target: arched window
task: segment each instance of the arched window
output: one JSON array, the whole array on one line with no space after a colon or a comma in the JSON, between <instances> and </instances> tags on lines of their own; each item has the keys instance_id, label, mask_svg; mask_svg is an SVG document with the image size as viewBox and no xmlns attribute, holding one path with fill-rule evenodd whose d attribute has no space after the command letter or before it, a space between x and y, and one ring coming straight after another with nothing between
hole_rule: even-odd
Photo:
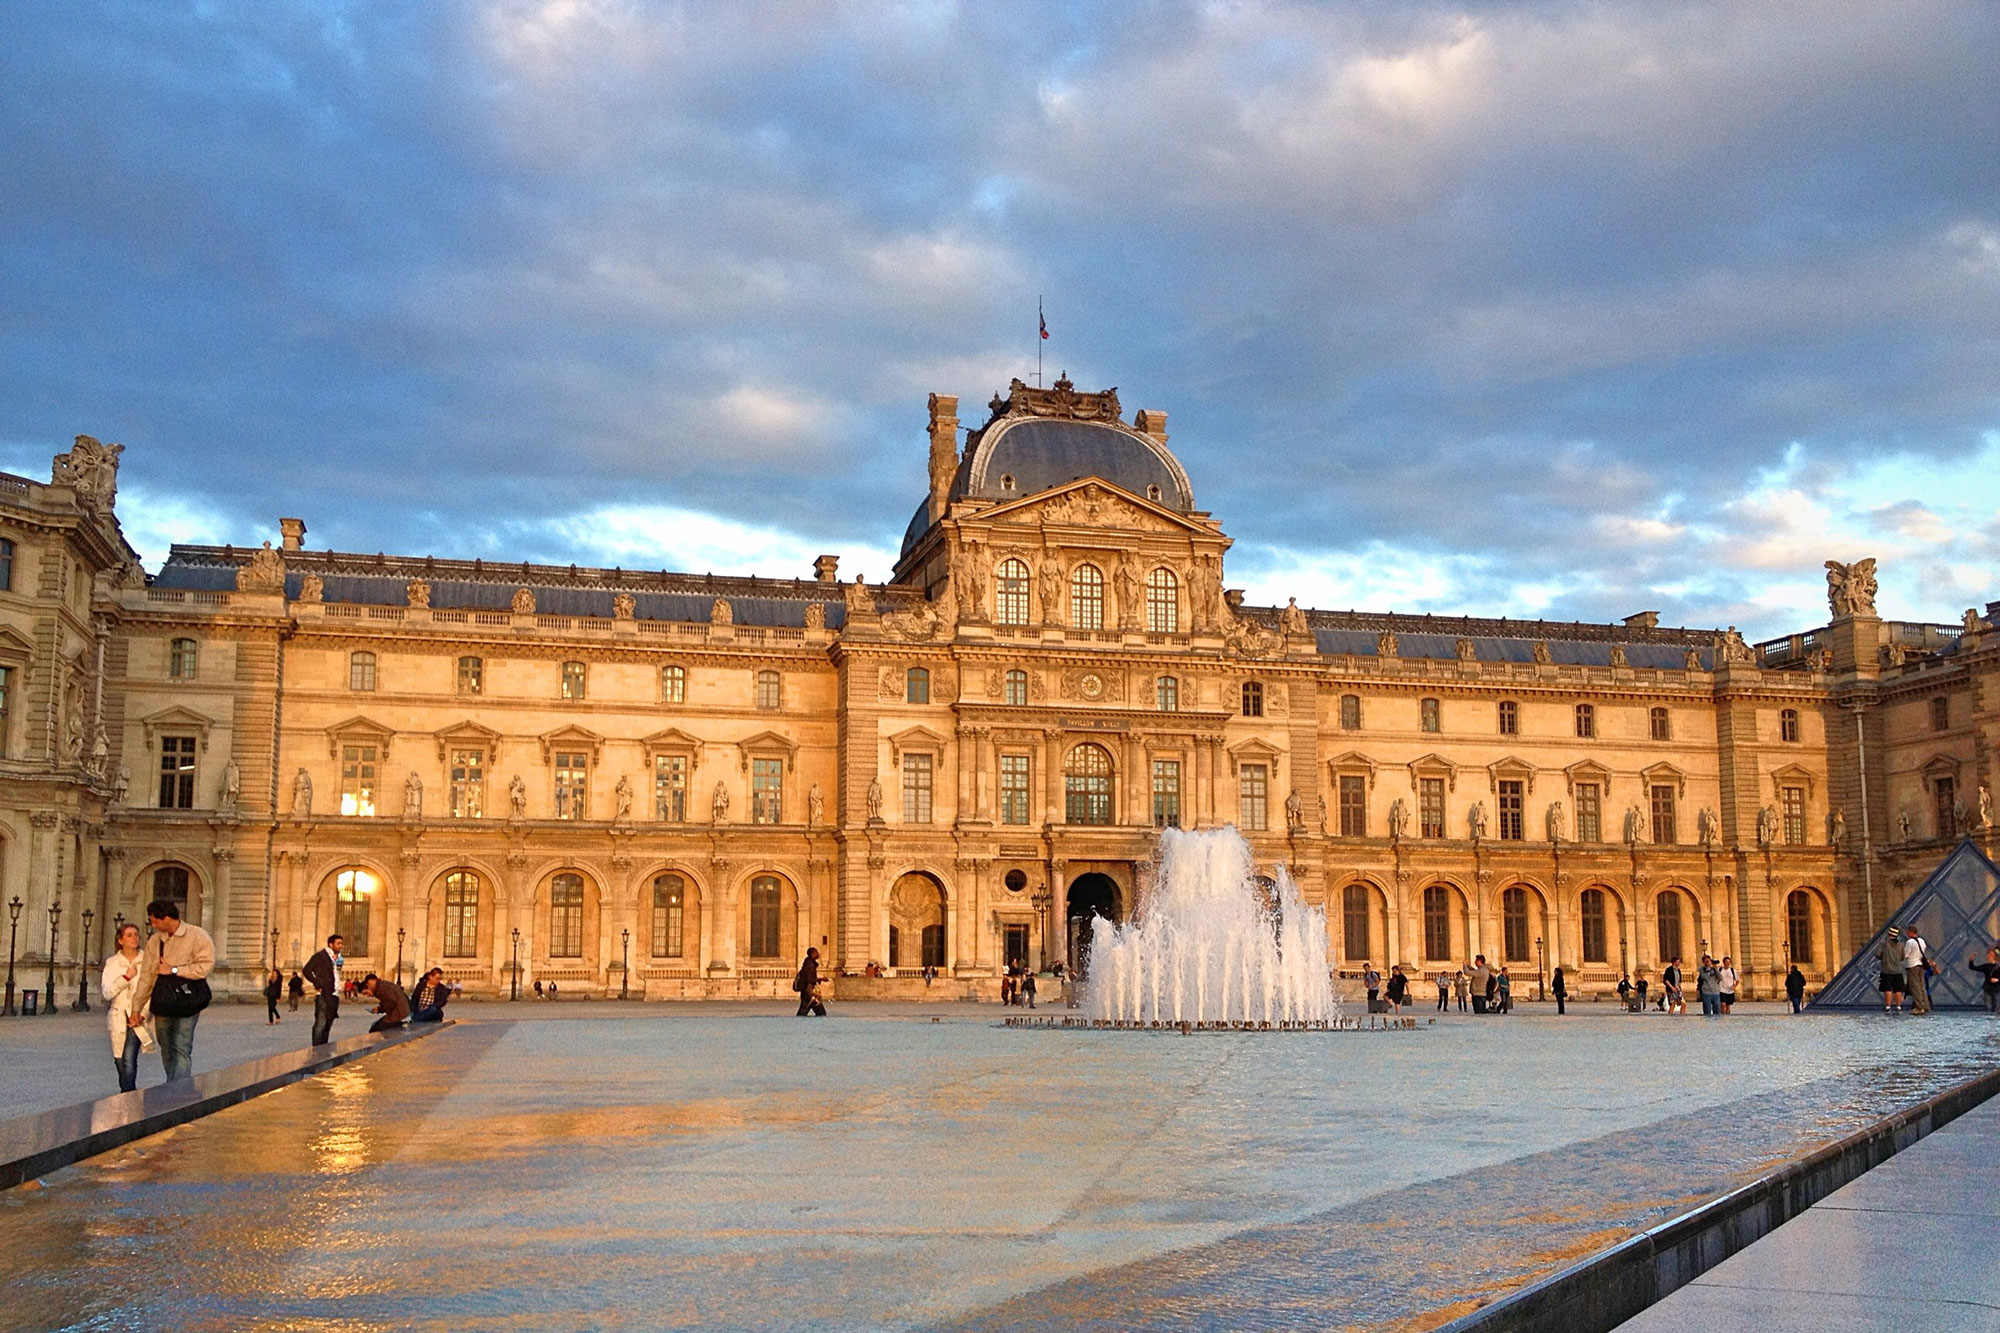
<instances>
[{"instance_id":1,"label":"arched window","mask_svg":"<svg viewBox=\"0 0 2000 1333\"><path fill-rule=\"evenodd\" d=\"M478 874L462 870L449 873L445 882L444 956L448 958L471 958L477 954L480 881Z\"/></svg>"},{"instance_id":2,"label":"arched window","mask_svg":"<svg viewBox=\"0 0 2000 1333\"><path fill-rule=\"evenodd\" d=\"M1798 709L1786 708L1780 711L1780 740L1792 744L1798 742L1800 733Z\"/></svg>"},{"instance_id":3,"label":"arched window","mask_svg":"<svg viewBox=\"0 0 2000 1333\"><path fill-rule=\"evenodd\" d=\"M1146 629L1152 633L1178 633L1178 577L1167 567L1157 567L1146 575Z\"/></svg>"},{"instance_id":4,"label":"arched window","mask_svg":"<svg viewBox=\"0 0 2000 1333\"><path fill-rule=\"evenodd\" d=\"M756 706L763 710L779 710L782 704L781 678L780 673L774 670L762 670L756 673Z\"/></svg>"},{"instance_id":5,"label":"arched window","mask_svg":"<svg viewBox=\"0 0 2000 1333\"><path fill-rule=\"evenodd\" d=\"M1241 685L1241 715L1245 717L1262 717L1264 713L1264 692L1262 682L1248 681Z\"/></svg>"},{"instance_id":6,"label":"arched window","mask_svg":"<svg viewBox=\"0 0 2000 1333\"><path fill-rule=\"evenodd\" d=\"M1177 678L1173 676L1160 676L1156 682L1156 706L1158 711L1167 712L1177 712L1179 695Z\"/></svg>"},{"instance_id":7,"label":"arched window","mask_svg":"<svg viewBox=\"0 0 2000 1333\"><path fill-rule=\"evenodd\" d=\"M548 956L552 958L578 958L582 957L584 890L582 875L565 871L554 876L550 885L550 914Z\"/></svg>"},{"instance_id":8,"label":"arched window","mask_svg":"<svg viewBox=\"0 0 2000 1333\"><path fill-rule=\"evenodd\" d=\"M1353 731L1361 729L1361 698L1355 694L1346 694L1341 696L1339 703L1339 724L1341 729Z\"/></svg>"},{"instance_id":9,"label":"arched window","mask_svg":"<svg viewBox=\"0 0 2000 1333\"><path fill-rule=\"evenodd\" d=\"M927 669L920 667L911 667L906 670L906 702L912 704L928 704L930 700L930 674Z\"/></svg>"},{"instance_id":10,"label":"arched window","mask_svg":"<svg viewBox=\"0 0 2000 1333\"><path fill-rule=\"evenodd\" d=\"M1509 962L1530 960L1530 919L1528 893L1523 887L1515 886L1505 890L1502 896L1503 958Z\"/></svg>"},{"instance_id":11,"label":"arched window","mask_svg":"<svg viewBox=\"0 0 2000 1333\"><path fill-rule=\"evenodd\" d=\"M1607 901L1605 892L1597 887L1583 890L1580 901L1581 942L1583 962L1600 964L1608 961Z\"/></svg>"},{"instance_id":12,"label":"arched window","mask_svg":"<svg viewBox=\"0 0 2000 1333\"><path fill-rule=\"evenodd\" d=\"M1420 700L1420 730L1429 733L1441 732L1441 707L1438 699L1426 697Z\"/></svg>"},{"instance_id":13,"label":"arched window","mask_svg":"<svg viewBox=\"0 0 2000 1333\"><path fill-rule=\"evenodd\" d=\"M350 654L350 689L356 691L373 691L376 687L376 654L368 651L356 651Z\"/></svg>"},{"instance_id":14,"label":"arched window","mask_svg":"<svg viewBox=\"0 0 2000 1333\"><path fill-rule=\"evenodd\" d=\"M1427 960L1449 960L1452 956L1452 947L1450 923L1450 890L1443 885L1431 885L1424 890L1422 903L1425 956Z\"/></svg>"},{"instance_id":15,"label":"arched window","mask_svg":"<svg viewBox=\"0 0 2000 1333\"><path fill-rule=\"evenodd\" d=\"M684 923L686 888L683 876L667 873L656 876L653 882L651 930L651 956L658 958L680 958L684 951Z\"/></svg>"},{"instance_id":16,"label":"arched window","mask_svg":"<svg viewBox=\"0 0 2000 1333\"><path fill-rule=\"evenodd\" d=\"M1110 755L1101 745L1085 742L1071 751L1065 764L1066 823L1082 825L1108 825L1112 823L1112 763Z\"/></svg>"},{"instance_id":17,"label":"arched window","mask_svg":"<svg viewBox=\"0 0 2000 1333\"><path fill-rule=\"evenodd\" d=\"M753 879L750 894L750 954L751 958L776 959L781 955L781 887L778 879L771 876L761 876Z\"/></svg>"},{"instance_id":18,"label":"arched window","mask_svg":"<svg viewBox=\"0 0 2000 1333\"><path fill-rule=\"evenodd\" d=\"M995 617L996 623L1005 626L1023 626L1029 623L1029 569L1025 562L1017 558L1010 558L1001 562L996 571L996 598Z\"/></svg>"},{"instance_id":19,"label":"arched window","mask_svg":"<svg viewBox=\"0 0 2000 1333\"><path fill-rule=\"evenodd\" d=\"M477 656L460 656L457 662L457 691L462 694L477 695L483 693L483 660Z\"/></svg>"},{"instance_id":20,"label":"arched window","mask_svg":"<svg viewBox=\"0 0 2000 1333\"><path fill-rule=\"evenodd\" d=\"M154 870L152 900L173 901L181 910L185 919L188 910L190 887L190 873L187 867L178 865L166 865Z\"/></svg>"},{"instance_id":21,"label":"arched window","mask_svg":"<svg viewBox=\"0 0 2000 1333\"><path fill-rule=\"evenodd\" d=\"M1345 960L1351 962L1372 958L1370 889L1366 884L1351 884L1343 890L1343 943Z\"/></svg>"},{"instance_id":22,"label":"arched window","mask_svg":"<svg viewBox=\"0 0 2000 1333\"><path fill-rule=\"evenodd\" d=\"M169 678L188 680L194 679L197 673L198 653L196 641L191 638L182 637L171 640L169 656Z\"/></svg>"},{"instance_id":23,"label":"arched window","mask_svg":"<svg viewBox=\"0 0 2000 1333\"><path fill-rule=\"evenodd\" d=\"M566 661L562 664L560 698L567 700L584 700L587 696L587 665L580 661Z\"/></svg>"},{"instance_id":24,"label":"arched window","mask_svg":"<svg viewBox=\"0 0 2000 1333\"><path fill-rule=\"evenodd\" d=\"M1676 890L1668 889L1659 893L1656 900L1658 960L1662 966L1683 956L1683 939L1682 894Z\"/></svg>"},{"instance_id":25,"label":"arched window","mask_svg":"<svg viewBox=\"0 0 2000 1333\"><path fill-rule=\"evenodd\" d=\"M677 665L667 665L660 668L660 697L662 702L680 704L685 702L686 684L686 672L684 667Z\"/></svg>"},{"instance_id":26,"label":"arched window","mask_svg":"<svg viewBox=\"0 0 2000 1333\"><path fill-rule=\"evenodd\" d=\"M1794 890L1787 896L1787 936L1791 961L1795 964L1810 966L1815 962L1812 935L1813 905L1810 893L1803 890Z\"/></svg>"},{"instance_id":27,"label":"arched window","mask_svg":"<svg viewBox=\"0 0 2000 1333\"><path fill-rule=\"evenodd\" d=\"M1077 566L1070 577L1070 623L1072 627L1083 630L1099 630L1103 629L1104 585L1103 573L1094 565L1086 563Z\"/></svg>"},{"instance_id":28,"label":"arched window","mask_svg":"<svg viewBox=\"0 0 2000 1333\"><path fill-rule=\"evenodd\" d=\"M1027 704L1029 692L1028 675L1024 670L1007 670L1004 679L1004 699L1006 704L1012 706L1023 706Z\"/></svg>"},{"instance_id":29,"label":"arched window","mask_svg":"<svg viewBox=\"0 0 2000 1333\"><path fill-rule=\"evenodd\" d=\"M1671 739L1671 725L1669 709L1662 706L1654 706L1649 711L1649 722L1650 738L1655 741L1667 741Z\"/></svg>"},{"instance_id":30,"label":"arched window","mask_svg":"<svg viewBox=\"0 0 2000 1333\"><path fill-rule=\"evenodd\" d=\"M379 884L377 878L367 870L352 869L339 872L336 878L336 896L333 931L343 937L345 955L353 957L366 957L370 955L370 901Z\"/></svg>"}]
</instances>

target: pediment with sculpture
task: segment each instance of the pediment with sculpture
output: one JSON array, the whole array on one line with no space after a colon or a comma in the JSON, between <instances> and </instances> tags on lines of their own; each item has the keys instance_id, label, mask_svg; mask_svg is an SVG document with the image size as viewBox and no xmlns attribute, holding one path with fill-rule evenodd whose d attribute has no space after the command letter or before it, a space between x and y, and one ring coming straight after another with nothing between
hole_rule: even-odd
<instances>
[{"instance_id":1,"label":"pediment with sculpture","mask_svg":"<svg viewBox=\"0 0 2000 1333\"><path fill-rule=\"evenodd\" d=\"M982 524L1035 524L1155 532L1183 533L1213 538L1219 534L1213 526L1189 519L1165 507L1099 478L1083 478L1024 499L1001 504L976 515L976 521Z\"/></svg>"}]
</instances>

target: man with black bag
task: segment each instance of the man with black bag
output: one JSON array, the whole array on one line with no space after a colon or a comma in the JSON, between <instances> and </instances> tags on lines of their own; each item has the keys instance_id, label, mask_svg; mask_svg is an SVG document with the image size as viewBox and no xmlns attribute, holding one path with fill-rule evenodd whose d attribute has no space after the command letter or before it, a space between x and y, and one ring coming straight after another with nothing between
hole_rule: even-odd
<instances>
[{"instance_id":1,"label":"man with black bag","mask_svg":"<svg viewBox=\"0 0 2000 1333\"><path fill-rule=\"evenodd\" d=\"M150 902L145 911L153 933L144 950L147 966L142 969L127 1021L136 1027L148 1012L152 1015L167 1082L192 1078L192 1050L199 1013L208 1006L213 994L206 979L214 965L214 944L204 929L181 921L179 904L163 899Z\"/></svg>"},{"instance_id":2,"label":"man with black bag","mask_svg":"<svg viewBox=\"0 0 2000 1333\"><path fill-rule=\"evenodd\" d=\"M314 1018L310 1045L324 1045L329 1039L332 1026L337 1017L340 999L343 937L336 934L328 937L325 948L313 954L303 969L304 976L315 987Z\"/></svg>"}]
</instances>

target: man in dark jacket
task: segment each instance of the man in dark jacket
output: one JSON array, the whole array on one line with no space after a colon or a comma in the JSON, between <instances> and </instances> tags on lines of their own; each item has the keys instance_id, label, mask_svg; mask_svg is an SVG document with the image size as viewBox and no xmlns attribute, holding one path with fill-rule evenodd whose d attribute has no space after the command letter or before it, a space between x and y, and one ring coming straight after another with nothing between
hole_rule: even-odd
<instances>
[{"instance_id":1,"label":"man in dark jacket","mask_svg":"<svg viewBox=\"0 0 2000 1333\"><path fill-rule=\"evenodd\" d=\"M818 954L817 947L808 948L806 957L795 977L794 988L799 994L800 1000L796 1016L826 1016L826 1010L823 1000L815 993L820 984Z\"/></svg>"},{"instance_id":2,"label":"man in dark jacket","mask_svg":"<svg viewBox=\"0 0 2000 1333\"><path fill-rule=\"evenodd\" d=\"M2000 1012L2000 948L1988 949L1984 963L1975 958L1968 959L1968 967L1983 976L1982 997L1990 1012Z\"/></svg>"},{"instance_id":3,"label":"man in dark jacket","mask_svg":"<svg viewBox=\"0 0 2000 1333\"><path fill-rule=\"evenodd\" d=\"M1791 1005L1792 1014L1801 1013L1807 983L1804 975L1795 962L1789 970L1784 981L1784 988Z\"/></svg>"},{"instance_id":4,"label":"man in dark jacket","mask_svg":"<svg viewBox=\"0 0 2000 1333\"><path fill-rule=\"evenodd\" d=\"M328 937L326 947L312 956L303 969L303 976L315 986L314 1021L311 1036L311 1045L323 1045L329 1040L331 1028L338 1015L340 997L343 937L336 934Z\"/></svg>"},{"instance_id":5,"label":"man in dark jacket","mask_svg":"<svg viewBox=\"0 0 2000 1333\"><path fill-rule=\"evenodd\" d=\"M444 979L442 969L434 967L424 974L410 1000L412 1008L411 1022L430 1022L442 1020L444 1008L452 993Z\"/></svg>"},{"instance_id":6,"label":"man in dark jacket","mask_svg":"<svg viewBox=\"0 0 2000 1333\"><path fill-rule=\"evenodd\" d=\"M409 1019L411 1011L407 995L397 984L371 973L364 977L360 990L361 994L374 998L378 1004L377 1012L382 1016L368 1029L372 1033L385 1031L403 1026Z\"/></svg>"}]
</instances>

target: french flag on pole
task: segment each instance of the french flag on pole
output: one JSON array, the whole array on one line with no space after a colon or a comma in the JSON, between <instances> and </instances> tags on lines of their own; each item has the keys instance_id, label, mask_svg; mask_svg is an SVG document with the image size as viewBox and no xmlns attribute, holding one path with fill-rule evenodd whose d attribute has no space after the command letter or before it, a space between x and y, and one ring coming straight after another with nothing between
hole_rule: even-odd
<instances>
[{"instance_id":1,"label":"french flag on pole","mask_svg":"<svg viewBox=\"0 0 2000 1333\"><path fill-rule=\"evenodd\" d=\"M1045 341L1050 337L1045 318L1038 305L1038 314L1040 338Z\"/></svg>"}]
</instances>

